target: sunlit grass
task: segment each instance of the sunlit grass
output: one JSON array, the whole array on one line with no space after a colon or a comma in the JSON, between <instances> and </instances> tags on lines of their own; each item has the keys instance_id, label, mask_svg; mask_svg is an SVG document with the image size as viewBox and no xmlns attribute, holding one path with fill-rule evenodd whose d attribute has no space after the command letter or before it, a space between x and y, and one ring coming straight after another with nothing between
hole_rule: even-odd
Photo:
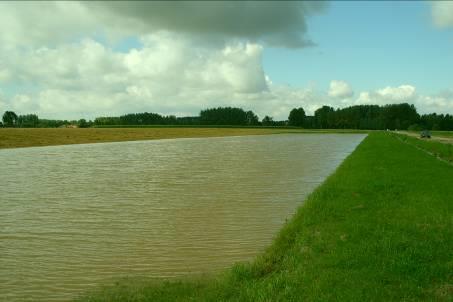
<instances>
[{"instance_id":1,"label":"sunlit grass","mask_svg":"<svg viewBox=\"0 0 453 302\"><path fill-rule=\"evenodd\" d=\"M251 264L238 264L217 278L175 282L125 280L97 290L84 296L80 301L450 301L453 297L453 219L452 184L453 168L446 164L387 133L374 133L369 135L324 184L311 194L296 214L282 229L272 245Z\"/></svg>"},{"instance_id":2,"label":"sunlit grass","mask_svg":"<svg viewBox=\"0 0 453 302\"><path fill-rule=\"evenodd\" d=\"M450 162L453 162L453 143L443 142L427 139L421 139L409 136L402 134L393 134L395 135L404 142L421 149L435 156Z\"/></svg>"}]
</instances>

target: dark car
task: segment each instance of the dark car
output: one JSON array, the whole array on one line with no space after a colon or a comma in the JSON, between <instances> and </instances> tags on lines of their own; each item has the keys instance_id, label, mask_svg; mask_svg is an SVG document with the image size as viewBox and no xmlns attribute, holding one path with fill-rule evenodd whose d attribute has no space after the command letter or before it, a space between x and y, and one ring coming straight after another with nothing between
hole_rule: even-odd
<instances>
[{"instance_id":1,"label":"dark car","mask_svg":"<svg viewBox=\"0 0 453 302\"><path fill-rule=\"evenodd\" d=\"M431 138L431 134L430 131L426 130L422 130L424 131L421 131L420 136L422 138Z\"/></svg>"}]
</instances>

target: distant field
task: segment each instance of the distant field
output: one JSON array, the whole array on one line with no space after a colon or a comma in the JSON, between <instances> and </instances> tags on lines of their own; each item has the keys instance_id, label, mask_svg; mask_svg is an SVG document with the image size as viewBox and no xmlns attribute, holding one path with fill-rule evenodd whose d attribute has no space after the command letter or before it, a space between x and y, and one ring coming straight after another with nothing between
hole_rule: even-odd
<instances>
[{"instance_id":1,"label":"distant field","mask_svg":"<svg viewBox=\"0 0 453 302\"><path fill-rule=\"evenodd\" d=\"M453 131L430 131L432 136L444 137L449 138L453 138ZM420 131L409 131L407 132L412 133L418 135L419 135Z\"/></svg>"},{"instance_id":2,"label":"distant field","mask_svg":"<svg viewBox=\"0 0 453 302\"><path fill-rule=\"evenodd\" d=\"M437 152L437 149L446 149L447 151L451 149L453 144L453 132L449 131L431 131L431 138L427 139L421 138L419 132L409 131L400 131L396 133L402 135L410 137L410 141L420 146L424 146L429 147L423 149L432 149L434 146L439 145L439 147L434 147L435 150L431 150L430 152L436 151L435 154L439 153L445 155L444 152ZM450 158L453 157L449 154ZM445 145L451 145L449 146L443 146ZM445 156L440 156L443 157Z\"/></svg>"},{"instance_id":3,"label":"distant field","mask_svg":"<svg viewBox=\"0 0 453 302\"><path fill-rule=\"evenodd\" d=\"M118 128L78 128L74 129L64 128L0 128L0 149L7 148L58 145L90 143L144 140L175 138L232 136L247 135L256 135L286 133L310 133L339 132L361 132L352 130L308 130L293 128L228 128L224 127L220 128L203 128L172 127L152 126L154 127Z\"/></svg>"},{"instance_id":4,"label":"distant field","mask_svg":"<svg viewBox=\"0 0 453 302\"><path fill-rule=\"evenodd\" d=\"M224 128L220 129L214 128L82 128L77 129L61 128L6 128L0 130L0 148L8 148L38 146L92 143L122 141L147 140L173 138L198 137L232 136L239 135L251 135L281 133L281 130L267 129L254 129Z\"/></svg>"},{"instance_id":5,"label":"distant field","mask_svg":"<svg viewBox=\"0 0 453 302\"><path fill-rule=\"evenodd\" d=\"M301 129L296 127L290 126L251 126L231 125L94 125L93 128L233 128L256 129Z\"/></svg>"},{"instance_id":6,"label":"distant field","mask_svg":"<svg viewBox=\"0 0 453 302\"><path fill-rule=\"evenodd\" d=\"M453 131L432 131L432 135L444 137L453 137Z\"/></svg>"}]
</instances>

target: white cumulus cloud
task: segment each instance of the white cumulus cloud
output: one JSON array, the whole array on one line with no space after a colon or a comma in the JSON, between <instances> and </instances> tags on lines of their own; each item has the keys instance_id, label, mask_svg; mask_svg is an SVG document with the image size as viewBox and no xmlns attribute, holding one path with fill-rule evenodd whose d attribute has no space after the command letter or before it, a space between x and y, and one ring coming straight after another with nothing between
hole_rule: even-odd
<instances>
[{"instance_id":1,"label":"white cumulus cloud","mask_svg":"<svg viewBox=\"0 0 453 302\"><path fill-rule=\"evenodd\" d=\"M407 102L411 100L415 95L415 87L410 85L400 85L402 86L395 87L391 87L389 86L382 89L377 90L376 92L376 96L385 100L387 100L391 102Z\"/></svg>"},{"instance_id":2,"label":"white cumulus cloud","mask_svg":"<svg viewBox=\"0 0 453 302\"><path fill-rule=\"evenodd\" d=\"M25 47L64 43L85 36L105 35L113 39L126 36L151 34L163 30L186 34L202 42L218 42L223 43L232 39L244 39L255 43L260 42L274 46L293 47L302 47L314 44L306 36L307 27L306 20L308 16L322 12L326 6L326 2L260 1L244 1L240 2L220 1L213 2L201 1L72 1L6 2L0 2L0 41L3 47L13 47L19 45Z\"/></svg>"},{"instance_id":3,"label":"white cumulus cloud","mask_svg":"<svg viewBox=\"0 0 453 302\"><path fill-rule=\"evenodd\" d=\"M373 91L367 91L361 92L355 102L357 104L376 104L380 105L396 103L401 103L414 101L416 95L415 91L415 87L410 85L401 85L397 87L386 86L387 87Z\"/></svg>"},{"instance_id":4,"label":"white cumulus cloud","mask_svg":"<svg viewBox=\"0 0 453 302\"><path fill-rule=\"evenodd\" d=\"M441 93L434 95L420 96L416 103L417 107L421 109L426 113L430 113L434 112L438 113L451 114L453 113L453 91L449 91L447 92Z\"/></svg>"},{"instance_id":5,"label":"white cumulus cloud","mask_svg":"<svg viewBox=\"0 0 453 302\"><path fill-rule=\"evenodd\" d=\"M223 47L214 48L196 44L184 35L166 32L160 32L142 37L143 47L139 49L131 49L124 53L115 52L110 48L92 39L86 39L79 43L64 44L54 48L43 47L36 49L8 53L9 59L3 62L5 70L12 76L3 83L26 86L33 82L33 89L10 98L11 107L21 112L34 112L44 116L53 116L58 115L68 118L76 118L81 115L92 117L99 115L125 113L133 111L151 111L165 114L184 113L197 114L199 110L207 106L224 105L233 105L238 100L247 100L249 96L266 92L268 88L266 77L262 67L262 46L254 43L233 42Z\"/></svg>"},{"instance_id":6,"label":"white cumulus cloud","mask_svg":"<svg viewBox=\"0 0 453 302\"><path fill-rule=\"evenodd\" d=\"M35 113L48 118L91 118L101 115L114 115L132 112L149 111L165 114L192 115L207 107L236 105L251 109L268 108L267 114L279 114L281 110L268 88L272 81L266 75L262 66L263 45L282 47L304 47L312 44L307 35L306 17L321 12L327 4L310 2L199 2L195 1L179 2L126 2L73 2L41 1L37 2L0 2L0 75L0 87L7 87L8 95L2 98L0 104L2 110L13 109L21 113ZM139 45L118 51L115 47L126 38L139 39Z\"/></svg>"},{"instance_id":7,"label":"white cumulus cloud","mask_svg":"<svg viewBox=\"0 0 453 302\"><path fill-rule=\"evenodd\" d=\"M348 98L353 96L353 91L351 87L347 82L339 80L332 80L330 83L330 87L328 93L329 96L335 98L342 98L340 99Z\"/></svg>"},{"instance_id":8,"label":"white cumulus cloud","mask_svg":"<svg viewBox=\"0 0 453 302\"><path fill-rule=\"evenodd\" d=\"M289 47L302 47L313 44L305 36L307 28L306 21L307 16L324 11L327 2L293 1L217 1L213 2L205 1L123 1L101 2L82 2L94 14L112 27L118 27L122 24L145 33L165 30L197 36L209 40L216 40L245 39L255 42L259 41L271 45Z\"/></svg>"},{"instance_id":9,"label":"white cumulus cloud","mask_svg":"<svg viewBox=\"0 0 453 302\"><path fill-rule=\"evenodd\" d=\"M351 102L351 105L368 104L374 104L381 105L403 103L407 103L414 104L419 113L423 114L437 112L435 113L452 114L453 110L453 91L447 91L442 93L431 95L421 95L416 93L416 87L407 84L395 87L389 86L373 91L362 91L359 95L357 99Z\"/></svg>"}]
</instances>

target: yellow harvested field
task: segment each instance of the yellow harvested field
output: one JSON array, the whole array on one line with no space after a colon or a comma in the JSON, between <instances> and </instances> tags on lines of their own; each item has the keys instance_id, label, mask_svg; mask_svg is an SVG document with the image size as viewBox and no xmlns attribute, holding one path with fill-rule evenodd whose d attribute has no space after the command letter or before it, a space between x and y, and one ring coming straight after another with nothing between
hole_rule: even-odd
<instances>
[{"instance_id":1,"label":"yellow harvested field","mask_svg":"<svg viewBox=\"0 0 453 302\"><path fill-rule=\"evenodd\" d=\"M73 128L0 128L0 149L7 148L74 144L108 142L146 140L174 138L205 137L213 137L247 135L277 134L278 133L298 132L301 130L295 129L267 129L245 128Z\"/></svg>"}]
</instances>

